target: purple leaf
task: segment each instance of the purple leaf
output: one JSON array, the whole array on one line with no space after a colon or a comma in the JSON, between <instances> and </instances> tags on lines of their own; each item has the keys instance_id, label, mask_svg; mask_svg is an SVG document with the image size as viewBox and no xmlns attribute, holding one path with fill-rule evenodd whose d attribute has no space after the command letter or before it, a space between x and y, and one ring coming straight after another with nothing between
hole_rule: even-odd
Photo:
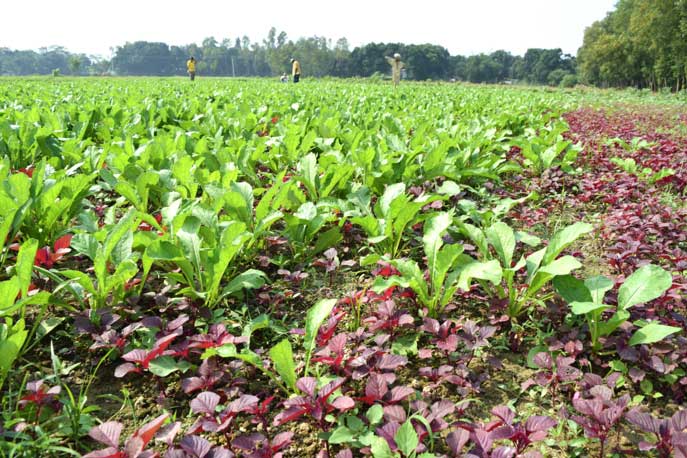
<instances>
[{"instance_id":1,"label":"purple leaf","mask_svg":"<svg viewBox=\"0 0 687 458\"><path fill-rule=\"evenodd\" d=\"M164 426L156 436L156 441L161 442L169 446L171 446L176 436L181 430L181 422L177 421Z\"/></svg>"},{"instance_id":2,"label":"purple leaf","mask_svg":"<svg viewBox=\"0 0 687 458\"><path fill-rule=\"evenodd\" d=\"M115 368L114 376L117 378L121 378L131 372L137 372L138 370L137 366L135 364L131 363L124 363L119 365L118 365L116 369Z\"/></svg>"},{"instance_id":3,"label":"purple leaf","mask_svg":"<svg viewBox=\"0 0 687 458\"><path fill-rule=\"evenodd\" d=\"M398 367L406 365L408 361L405 356L397 355L386 354L381 357L379 362L376 366L381 370L387 370L392 371L397 369Z\"/></svg>"},{"instance_id":4,"label":"purple leaf","mask_svg":"<svg viewBox=\"0 0 687 458\"><path fill-rule=\"evenodd\" d=\"M257 445L266 442L267 438L263 435L258 433L253 434L240 436L233 440L231 444L234 448L238 448L242 450L251 451L255 449Z\"/></svg>"},{"instance_id":5,"label":"purple leaf","mask_svg":"<svg viewBox=\"0 0 687 458\"><path fill-rule=\"evenodd\" d=\"M111 421L92 428L89 433L90 437L99 442L108 446L117 448L119 445L120 434L124 424L115 421Z\"/></svg>"},{"instance_id":6,"label":"purple leaf","mask_svg":"<svg viewBox=\"0 0 687 458\"><path fill-rule=\"evenodd\" d=\"M547 431L551 428L557 425L557 422L553 419L547 416L531 416L526 420L525 427L528 432L534 432Z\"/></svg>"},{"instance_id":7,"label":"purple leaf","mask_svg":"<svg viewBox=\"0 0 687 458\"><path fill-rule=\"evenodd\" d=\"M533 359L533 363L538 367L544 369L551 369L553 365L553 361L551 355L546 352L540 352L535 355Z\"/></svg>"},{"instance_id":8,"label":"purple leaf","mask_svg":"<svg viewBox=\"0 0 687 458\"><path fill-rule=\"evenodd\" d=\"M317 380L312 377L302 377L297 381L296 385L299 390L307 394L312 397L314 397L317 384Z\"/></svg>"},{"instance_id":9,"label":"purple leaf","mask_svg":"<svg viewBox=\"0 0 687 458\"><path fill-rule=\"evenodd\" d=\"M213 392L207 392L207 391L199 394L196 398L192 400L190 404L191 410L195 413L203 413L211 415L215 415L215 410L220 400L220 396Z\"/></svg>"},{"instance_id":10,"label":"purple leaf","mask_svg":"<svg viewBox=\"0 0 687 458\"><path fill-rule=\"evenodd\" d=\"M279 450L291 444L294 433L292 432L283 432L276 435L271 442L271 448L274 450Z\"/></svg>"},{"instance_id":11,"label":"purple leaf","mask_svg":"<svg viewBox=\"0 0 687 458\"><path fill-rule=\"evenodd\" d=\"M414 394L416 392L412 388L405 386L398 386L391 389L391 397L388 401L392 403L397 403Z\"/></svg>"},{"instance_id":12,"label":"purple leaf","mask_svg":"<svg viewBox=\"0 0 687 458\"><path fill-rule=\"evenodd\" d=\"M368 397L370 402L380 400L387 394L388 390L387 385L383 377L382 377L377 374L373 374L368 381L365 390L366 397Z\"/></svg>"},{"instance_id":13,"label":"purple leaf","mask_svg":"<svg viewBox=\"0 0 687 458\"><path fill-rule=\"evenodd\" d=\"M119 458L121 452L116 448L112 447L108 447L108 448L91 452L83 456L82 458Z\"/></svg>"},{"instance_id":14,"label":"purple leaf","mask_svg":"<svg viewBox=\"0 0 687 458\"><path fill-rule=\"evenodd\" d=\"M402 406L398 405L388 405L383 408L384 413L384 417L387 421L394 422L401 424L405 422L407 417L405 410Z\"/></svg>"},{"instance_id":15,"label":"purple leaf","mask_svg":"<svg viewBox=\"0 0 687 458\"><path fill-rule=\"evenodd\" d=\"M640 428L642 431L650 433L658 434L659 430L660 422L655 419L650 415L646 413L641 412L636 409L634 409L626 414L626 419L631 423Z\"/></svg>"},{"instance_id":16,"label":"purple leaf","mask_svg":"<svg viewBox=\"0 0 687 458\"><path fill-rule=\"evenodd\" d=\"M516 448L501 446L496 449L492 452L491 453L491 458L514 458L516 454Z\"/></svg>"},{"instance_id":17,"label":"purple leaf","mask_svg":"<svg viewBox=\"0 0 687 458\"><path fill-rule=\"evenodd\" d=\"M678 431L682 431L687 429L687 409L682 409L674 414L671 419L673 424L673 428Z\"/></svg>"},{"instance_id":18,"label":"purple leaf","mask_svg":"<svg viewBox=\"0 0 687 458\"><path fill-rule=\"evenodd\" d=\"M352 408L355 406L355 401L348 396L340 396L334 400L331 404L333 407L343 412Z\"/></svg>"},{"instance_id":19,"label":"purple leaf","mask_svg":"<svg viewBox=\"0 0 687 458\"><path fill-rule=\"evenodd\" d=\"M462 451L465 445L469 441L470 437L469 432L463 429L458 429L448 434L446 440L447 444L454 455L458 456Z\"/></svg>"},{"instance_id":20,"label":"purple leaf","mask_svg":"<svg viewBox=\"0 0 687 458\"><path fill-rule=\"evenodd\" d=\"M251 410L254 406L258 404L259 400L256 396L250 395L241 395L238 399L233 401L227 406L226 411L230 413L236 413L245 412Z\"/></svg>"},{"instance_id":21,"label":"purple leaf","mask_svg":"<svg viewBox=\"0 0 687 458\"><path fill-rule=\"evenodd\" d=\"M511 409L506 406L497 406L492 409L491 413L503 421L504 424L511 425L515 417L515 413Z\"/></svg>"},{"instance_id":22,"label":"purple leaf","mask_svg":"<svg viewBox=\"0 0 687 458\"><path fill-rule=\"evenodd\" d=\"M185 451L190 454L195 458L204 458L210 451L212 447L211 443L207 440L201 437L194 435L186 436L182 439L180 443L180 447Z\"/></svg>"}]
</instances>

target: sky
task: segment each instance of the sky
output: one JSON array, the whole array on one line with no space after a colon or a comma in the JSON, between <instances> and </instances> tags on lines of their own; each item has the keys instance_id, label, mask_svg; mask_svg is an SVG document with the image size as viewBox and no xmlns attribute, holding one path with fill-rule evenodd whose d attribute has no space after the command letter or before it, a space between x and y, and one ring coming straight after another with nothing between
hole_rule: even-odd
<instances>
[{"instance_id":1,"label":"sky","mask_svg":"<svg viewBox=\"0 0 687 458\"><path fill-rule=\"evenodd\" d=\"M342 0L334 2L325 0L242 0L119 0L115 2L100 0L2 0L2 25L0 29L0 47L37 50L41 47L60 45L72 52L110 57L114 47L138 40L161 41L171 45L200 44L204 38L212 36L219 40L247 35L253 41L262 41L272 26L287 33L289 40L316 35L331 38L334 42L341 37L347 37L351 48L371 42L433 43L446 47L453 54L468 55L504 49L520 56L529 48L561 48L566 53L575 54L583 41L584 29L613 9L616 0L443 0L396 1L384 0Z\"/></svg>"}]
</instances>

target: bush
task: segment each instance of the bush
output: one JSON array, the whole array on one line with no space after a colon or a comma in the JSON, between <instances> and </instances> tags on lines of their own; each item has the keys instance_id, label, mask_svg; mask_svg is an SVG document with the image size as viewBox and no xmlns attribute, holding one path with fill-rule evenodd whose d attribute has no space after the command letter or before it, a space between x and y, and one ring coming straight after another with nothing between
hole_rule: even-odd
<instances>
[{"instance_id":1,"label":"bush","mask_svg":"<svg viewBox=\"0 0 687 458\"><path fill-rule=\"evenodd\" d=\"M578 84L578 80L576 75L572 74L566 74L562 79L560 83L560 87L565 88L571 88L577 85Z\"/></svg>"}]
</instances>

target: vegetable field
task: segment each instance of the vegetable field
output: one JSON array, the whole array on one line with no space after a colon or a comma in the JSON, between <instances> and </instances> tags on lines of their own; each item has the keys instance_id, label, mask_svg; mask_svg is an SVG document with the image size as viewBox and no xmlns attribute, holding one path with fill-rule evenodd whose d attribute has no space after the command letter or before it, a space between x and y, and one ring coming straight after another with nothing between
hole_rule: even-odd
<instances>
[{"instance_id":1,"label":"vegetable field","mask_svg":"<svg viewBox=\"0 0 687 458\"><path fill-rule=\"evenodd\" d=\"M0 80L0 457L225 458L314 457L343 458L687 456L687 217L687 107L680 95L437 84L391 86L359 82L309 81L295 86L257 80L85 79Z\"/></svg>"}]
</instances>

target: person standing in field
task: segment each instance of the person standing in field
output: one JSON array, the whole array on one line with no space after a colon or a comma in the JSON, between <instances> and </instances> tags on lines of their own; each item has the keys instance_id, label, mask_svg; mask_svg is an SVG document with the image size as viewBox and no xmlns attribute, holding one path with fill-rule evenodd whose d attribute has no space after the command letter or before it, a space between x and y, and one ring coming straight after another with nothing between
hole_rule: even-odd
<instances>
[{"instance_id":1,"label":"person standing in field","mask_svg":"<svg viewBox=\"0 0 687 458\"><path fill-rule=\"evenodd\" d=\"M401 56L399 53L395 53L393 57L385 57L387 61L391 66L392 70L392 80L395 88L399 84L401 76L401 70L406 67L401 60Z\"/></svg>"},{"instance_id":2,"label":"person standing in field","mask_svg":"<svg viewBox=\"0 0 687 458\"><path fill-rule=\"evenodd\" d=\"M188 59L187 64L187 71L189 75L191 81L194 81L196 72L196 63L195 58L192 56Z\"/></svg>"},{"instance_id":3,"label":"person standing in field","mask_svg":"<svg viewBox=\"0 0 687 458\"><path fill-rule=\"evenodd\" d=\"M292 65L292 75L293 81L294 83L298 83L300 79L301 71L301 67L299 61L292 57L290 61Z\"/></svg>"}]
</instances>

